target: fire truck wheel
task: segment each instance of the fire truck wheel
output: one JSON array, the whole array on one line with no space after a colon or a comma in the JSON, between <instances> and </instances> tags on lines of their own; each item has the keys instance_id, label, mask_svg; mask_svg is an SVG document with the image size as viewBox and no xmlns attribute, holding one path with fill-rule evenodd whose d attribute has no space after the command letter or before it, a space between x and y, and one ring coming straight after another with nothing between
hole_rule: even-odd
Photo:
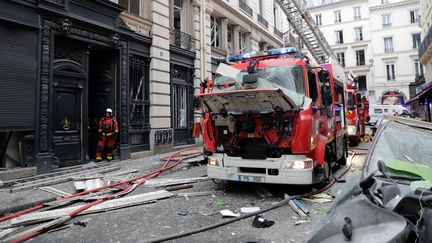
<instances>
[{"instance_id":1,"label":"fire truck wheel","mask_svg":"<svg viewBox=\"0 0 432 243\"><path fill-rule=\"evenodd\" d=\"M330 183L332 175L332 169L330 167L330 162L325 162L323 165L323 173L322 180L318 183L315 186L316 189L320 189L325 187L328 183Z\"/></svg>"},{"instance_id":2,"label":"fire truck wheel","mask_svg":"<svg viewBox=\"0 0 432 243\"><path fill-rule=\"evenodd\" d=\"M337 164L341 166L342 166L346 165L348 154L347 142L344 138L343 148L343 152L342 156L338 159Z\"/></svg>"}]
</instances>

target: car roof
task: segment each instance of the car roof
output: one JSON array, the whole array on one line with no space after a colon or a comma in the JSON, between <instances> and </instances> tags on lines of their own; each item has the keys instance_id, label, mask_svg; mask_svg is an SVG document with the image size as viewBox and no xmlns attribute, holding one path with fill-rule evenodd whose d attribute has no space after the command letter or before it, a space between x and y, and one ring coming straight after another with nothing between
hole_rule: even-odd
<instances>
[{"instance_id":1,"label":"car roof","mask_svg":"<svg viewBox=\"0 0 432 243\"><path fill-rule=\"evenodd\" d=\"M432 130L432 123L410 118L401 117L391 116L384 115L384 119L386 120L398 122L409 126L417 127L425 129Z\"/></svg>"}]
</instances>

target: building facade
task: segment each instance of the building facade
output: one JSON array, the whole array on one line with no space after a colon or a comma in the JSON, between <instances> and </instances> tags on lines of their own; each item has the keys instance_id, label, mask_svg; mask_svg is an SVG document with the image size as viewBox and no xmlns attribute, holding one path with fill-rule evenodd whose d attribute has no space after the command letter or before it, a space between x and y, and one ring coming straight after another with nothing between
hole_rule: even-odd
<instances>
[{"instance_id":1,"label":"building facade","mask_svg":"<svg viewBox=\"0 0 432 243\"><path fill-rule=\"evenodd\" d=\"M97 139L96 123L107 107L112 108L120 126L120 132L115 157L123 159L154 154L201 142L191 136L196 117L193 106L194 97L202 80L214 74L218 59L234 53L264 50L283 46L283 33L288 30L288 23L281 10L273 0L260 1L256 0L98 0L17 0L0 2L0 144L0 167L36 166L39 173L49 172L53 167L84 163L94 158Z\"/></svg>"},{"instance_id":2,"label":"building facade","mask_svg":"<svg viewBox=\"0 0 432 243\"><path fill-rule=\"evenodd\" d=\"M333 48L339 60L345 67L347 73L357 75L359 89L368 97L371 103L378 104L403 104L416 93L412 91L413 83L420 82L424 69L419 62L418 53L420 28L418 28L420 1L376 0L323 0L309 2L309 10L321 26L321 30L329 42L333 44Z\"/></svg>"}]
</instances>

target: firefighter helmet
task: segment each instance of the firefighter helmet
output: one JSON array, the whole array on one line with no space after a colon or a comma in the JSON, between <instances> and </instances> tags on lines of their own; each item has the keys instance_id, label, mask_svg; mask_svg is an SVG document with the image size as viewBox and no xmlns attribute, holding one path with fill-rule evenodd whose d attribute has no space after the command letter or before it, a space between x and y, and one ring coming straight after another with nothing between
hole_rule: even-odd
<instances>
[{"instance_id":1,"label":"firefighter helmet","mask_svg":"<svg viewBox=\"0 0 432 243\"><path fill-rule=\"evenodd\" d=\"M111 108L107 108L106 111L108 113L112 114L112 109Z\"/></svg>"}]
</instances>

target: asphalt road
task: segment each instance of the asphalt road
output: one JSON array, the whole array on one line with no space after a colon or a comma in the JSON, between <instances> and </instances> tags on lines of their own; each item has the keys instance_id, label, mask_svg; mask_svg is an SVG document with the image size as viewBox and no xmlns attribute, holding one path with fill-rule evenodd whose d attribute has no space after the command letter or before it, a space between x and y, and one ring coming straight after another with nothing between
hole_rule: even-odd
<instances>
[{"instance_id":1,"label":"asphalt road","mask_svg":"<svg viewBox=\"0 0 432 243\"><path fill-rule=\"evenodd\" d=\"M188 198L176 197L157 201L153 203L101 213L78 216L67 223L86 222L86 226L73 224L68 228L46 233L31 240L35 242L138 242L187 231L227 220L218 213L221 209L229 209L234 212L239 212L241 207L255 207L266 208L282 200L284 192L293 195L311 191L312 187L300 186L261 185L273 195L263 198L254 189L254 184L221 182L216 184L212 181L205 181L193 184L193 188L177 192L196 192L209 191L212 195L200 196L193 196ZM252 227L253 218L246 219L215 229L172 241L170 242L304 242L308 234L326 211L332 203L314 203L302 201L310 211L310 217L302 224L295 226L295 222L300 220L299 216L287 205L263 214L264 218L275 221L274 225L268 228L256 228ZM206 175L206 166L198 166L182 165L171 171L163 174L158 178L186 178ZM143 172L159 167L163 164L157 161L157 156L142 160L126 161L122 167L127 168L136 168ZM359 171L363 163L365 155L358 155L353 158L351 170L343 177L345 178ZM325 193L336 197L345 183L337 183ZM157 190L143 186L136 189L132 195ZM342 173L346 168L335 169L334 174ZM367 148L369 144L359 144L360 148ZM222 202L227 204L223 206L215 205ZM187 215L179 215L179 212L187 212ZM72 190L69 184L68 188ZM366 152L362 150L358 152Z\"/></svg>"}]
</instances>

